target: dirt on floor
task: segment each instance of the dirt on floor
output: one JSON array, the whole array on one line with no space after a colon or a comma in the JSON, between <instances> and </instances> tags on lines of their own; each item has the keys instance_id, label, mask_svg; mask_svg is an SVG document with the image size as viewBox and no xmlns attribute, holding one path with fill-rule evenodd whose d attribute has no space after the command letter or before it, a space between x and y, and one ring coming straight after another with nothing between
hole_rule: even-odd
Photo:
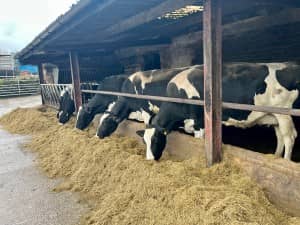
<instances>
[{"instance_id":1,"label":"dirt on floor","mask_svg":"<svg viewBox=\"0 0 300 225\"><path fill-rule=\"evenodd\" d=\"M53 110L45 108L36 108L34 109L18 109L0 118L0 124L13 133L32 135L33 139L26 147L37 154L40 167L49 177L65 177L64 181L53 191L60 191L69 190L80 193L83 201L87 201L91 206L92 210L82 218L81 224L122 225L134 224L139 225L193 225L228 225L248 224L275 225L300 225L300 218L291 217L279 210L269 202L262 190L245 174L240 169L226 153L224 162L209 169L205 167L205 159L191 159L182 161L174 160L166 154L159 162L145 161L145 149L133 138L115 136L102 140L94 137L95 128L91 127L86 131L79 131L74 129L74 118L65 127L58 124Z\"/></svg>"}]
</instances>

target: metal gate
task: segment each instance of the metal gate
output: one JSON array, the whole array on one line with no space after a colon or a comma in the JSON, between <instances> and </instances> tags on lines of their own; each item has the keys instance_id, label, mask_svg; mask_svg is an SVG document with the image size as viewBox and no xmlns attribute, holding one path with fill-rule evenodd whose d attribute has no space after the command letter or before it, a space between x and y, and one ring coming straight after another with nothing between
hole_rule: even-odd
<instances>
[{"instance_id":1,"label":"metal gate","mask_svg":"<svg viewBox=\"0 0 300 225\"><path fill-rule=\"evenodd\" d=\"M6 97L19 96L32 95L39 94L40 92L40 88L39 79L28 79L10 78L4 78L0 79L0 97Z\"/></svg>"},{"instance_id":2,"label":"metal gate","mask_svg":"<svg viewBox=\"0 0 300 225\"><path fill-rule=\"evenodd\" d=\"M41 84L41 94L45 105L56 108L57 110L59 107L59 99L62 91L67 87L69 87L72 91L73 89L73 85L71 84ZM97 89L98 83L81 83L81 89L93 90ZM95 94L86 93L86 94L82 93L82 99L83 103L87 103Z\"/></svg>"}]
</instances>

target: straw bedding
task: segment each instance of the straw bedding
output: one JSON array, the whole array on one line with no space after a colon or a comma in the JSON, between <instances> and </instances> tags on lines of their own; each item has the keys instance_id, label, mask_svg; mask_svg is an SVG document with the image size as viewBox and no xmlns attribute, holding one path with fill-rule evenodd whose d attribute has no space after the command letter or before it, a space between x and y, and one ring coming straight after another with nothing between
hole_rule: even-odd
<instances>
[{"instance_id":1,"label":"straw bedding","mask_svg":"<svg viewBox=\"0 0 300 225\"><path fill-rule=\"evenodd\" d=\"M123 225L133 224L140 225L190 225L194 224L205 225L254 225L258 224L265 225L300 225L300 218L293 218L280 211L268 201L261 189L243 173L235 163L225 154L224 162L209 169L205 168L204 157L182 161L174 161L166 153L160 162L149 162L144 159L145 149L136 140L126 137L113 136L104 140L100 140L94 136L95 128L91 127L85 132L74 130L74 118L65 126L58 125L55 116L55 112L46 108L37 108L33 109L18 109L0 118L0 124L6 129L14 133L32 135L32 140L26 147L37 154L40 168L51 178L64 177L64 181L56 187L54 191L62 191L69 190L80 193L81 198L91 206L90 212L82 217L80 224Z\"/></svg>"}]
</instances>

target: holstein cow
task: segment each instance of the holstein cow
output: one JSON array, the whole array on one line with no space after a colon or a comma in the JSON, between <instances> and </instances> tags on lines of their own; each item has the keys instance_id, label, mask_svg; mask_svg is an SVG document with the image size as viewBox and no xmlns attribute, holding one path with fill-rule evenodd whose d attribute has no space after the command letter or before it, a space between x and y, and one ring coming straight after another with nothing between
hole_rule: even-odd
<instances>
[{"instance_id":1,"label":"holstein cow","mask_svg":"<svg viewBox=\"0 0 300 225\"><path fill-rule=\"evenodd\" d=\"M71 87L66 87L61 93L59 99L59 107L57 115L57 117L59 121L59 123L64 124L69 121L70 117L72 116L75 111L75 108L73 96Z\"/></svg>"},{"instance_id":2,"label":"holstein cow","mask_svg":"<svg viewBox=\"0 0 300 225\"><path fill-rule=\"evenodd\" d=\"M106 112L105 111L111 103L116 101L118 97L114 96L96 94L87 104L82 107L80 107L77 115L76 128L80 129L81 130L85 129L91 122L94 118L96 114L102 113ZM128 79L128 76L124 75L119 75L117 76L111 76L104 79L99 85L97 89L97 90L106 91L120 92L123 84L126 79Z\"/></svg>"},{"instance_id":3,"label":"holstein cow","mask_svg":"<svg viewBox=\"0 0 300 225\"><path fill-rule=\"evenodd\" d=\"M100 123L96 135L101 138L104 138L111 135L117 128L120 123L125 119L134 119L145 122L147 125L154 114L158 112L161 103L156 101L150 101L130 98L124 97L119 97L117 101L110 105L109 109L104 113L100 120ZM122 92L125 93L139 94L150 95L165 96L168 83L175 75L187 69L185 68L175 68L177 69L155 70L148 71L142 72L137 72L131 75L128 80L125 81L122 87Z\"/></svg>"},{"instance_id":4,"label":"holstein cow","mask_svg":"<svg viewBox=\"0 0 300 225\"><path fill-rule=\"evenodd\" d=\"M246 104L263 105L290 108L296 108L300 107L300 102L298 97L300 88L300 66L292 63L276 63L264 64L242 63L232 63L223 65L223 77L222 81L223 89L223 101ZM178 126L178 122L185 122L185 126L190 127L189 131L198 130L204 127L203 107L197 106L172 103L163 103L158 114L152 119L151 124L144 132L144 140L147 146L146 158L149 160L158 160L161 156L166 144L168 134ZM284 159L291 159L291 155L294 143L297 133L291 116L268 113L256 112L250 112L238 110L224 109L222 119L224 125L245 128L257 125L262 125L273 126L275 130L277 138L277 142L276 155L281 156L285 150ZM195 99L203 99L203 67L199 66L195 66L182 72L172 79L167 88L167 96L172 97ZM197 132L195 135L199 136Z\"/></svg>"}]
</instances>

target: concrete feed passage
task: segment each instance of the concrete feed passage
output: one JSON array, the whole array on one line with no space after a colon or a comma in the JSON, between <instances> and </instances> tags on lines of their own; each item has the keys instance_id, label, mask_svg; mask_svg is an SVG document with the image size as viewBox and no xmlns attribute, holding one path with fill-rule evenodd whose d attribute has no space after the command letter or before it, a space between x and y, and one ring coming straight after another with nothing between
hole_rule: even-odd
<instances>
[{"instance_id":1,"label":"concrete feed passage","mask_svg":"<svg viewBox=\"0 0 300 225\"><path fill-rule=\"evenodd\" d=\"M13 135L0 128L0 219L0 225L38 225L42 224L47 225L61 225L76 224L79 220L80 214L84 213L84 207L75 202L79 200L69 192L59 193L50 192L59 181L50 180L40 173L36 167L34 161L34 157L30 154L23 151L22 144L30 138L18 135ZM5 99L0 99L0 116L18 107L30 107L37 106L41 104L40 96L13 98Z\"/></svg>"}]
</instances>

